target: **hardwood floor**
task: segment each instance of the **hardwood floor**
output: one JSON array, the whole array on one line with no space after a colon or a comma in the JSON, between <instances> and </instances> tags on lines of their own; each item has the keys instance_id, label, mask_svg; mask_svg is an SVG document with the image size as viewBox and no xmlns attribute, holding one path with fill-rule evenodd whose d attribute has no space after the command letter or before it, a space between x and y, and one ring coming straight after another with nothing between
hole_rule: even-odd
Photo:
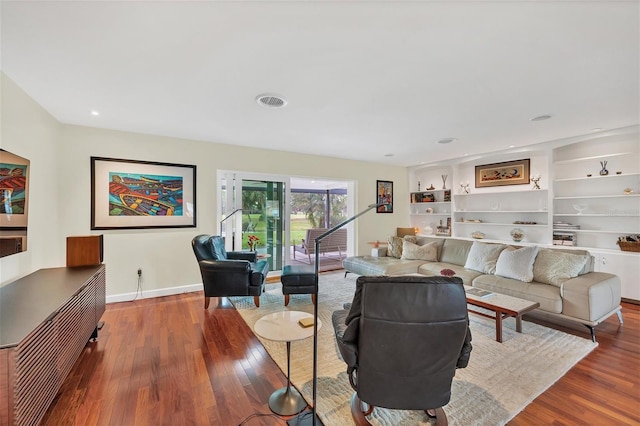
<instances>
[{"instance_id":1,"label":"hardwood floor","mask_svg":"<svg viewBox=\"0 0 640 426\"><path fill-rule=\"evenodd\" d=\"M173 296L107 305L103 319L105 323L97 341L88 344L44 418L42 425L238 425L246 419L246 425L285 425L285 421L274 416L249 418L255 413L270 414L267 402L271 393L286 384L286 379L233 307L223 298L218 306L214 297L209 310L203 310L203 293L188 293ZM625 324L620 326L615 315L597 328L599 347L570 371L563 378L531 404L509 424L514 425L640 425L640 306L623 304ZM585 327L570 326L563 330L589 338Z\"/></svg>"}]
</instances>

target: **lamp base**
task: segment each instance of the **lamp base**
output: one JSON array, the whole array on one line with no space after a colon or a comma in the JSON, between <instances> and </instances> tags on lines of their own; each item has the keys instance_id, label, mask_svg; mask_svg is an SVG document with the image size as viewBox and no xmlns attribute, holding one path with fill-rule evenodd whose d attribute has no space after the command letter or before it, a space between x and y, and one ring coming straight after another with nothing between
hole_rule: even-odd
<instances>
[{"instance_id":1,"label":"lamp base","mask_svg":"<svg viewBox=\"0 0 640 426\"><path fill-rule=\"evenodd\" d=\"M313 409L309 409L302 412L296 416L287 420L287 425L292 426L310 426L314 425L317 426L321 426L324 424L320 420L316 414L315 419L315 424L314 421Z\"/></svg>"}]
</instances>

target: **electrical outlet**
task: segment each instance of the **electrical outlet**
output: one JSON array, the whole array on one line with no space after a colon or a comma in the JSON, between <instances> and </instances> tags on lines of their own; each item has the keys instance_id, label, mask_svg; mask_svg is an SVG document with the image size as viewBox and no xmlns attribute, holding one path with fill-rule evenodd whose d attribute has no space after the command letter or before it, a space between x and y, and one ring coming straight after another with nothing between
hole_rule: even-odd
<instances>
[{"instance_id":1,"label":"electrical outlet","mask_svg":"<svg viewBox=\"0 0 640 426\"><path fill-rule=\"evenodd\" d=\"M138 277L141 277L142 275L142 269L140 268L138 268L137 273Z\"/></svg>"}]
</instances>

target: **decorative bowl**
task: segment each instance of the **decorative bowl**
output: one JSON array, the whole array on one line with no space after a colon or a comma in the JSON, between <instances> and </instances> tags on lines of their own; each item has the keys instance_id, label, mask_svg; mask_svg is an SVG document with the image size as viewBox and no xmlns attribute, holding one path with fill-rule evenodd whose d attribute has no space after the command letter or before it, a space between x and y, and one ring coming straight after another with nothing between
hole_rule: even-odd
<instances>
[{"instance_id":1,"label":"decorative bowl","mask_svg":"<svg viewBox=\"0 0 640 426\"><path fill-rule=\"evenodd\" d=\"M510 234L514 242L521 242L524 237L524 231L518 228L513 228L515 229L511 230Z\"/></svg>"},{"instance_id":2,"label":"decorative bowl","mask_svg":"<svg viewBox=\"0 0 640 426\"><path fill-rule=\"evenodd\" d=\"M485 234L481 232L477 231L476 231L471 234L472 238L479 239L483 239L485 236Z\"/></svg>"}]
</instances>

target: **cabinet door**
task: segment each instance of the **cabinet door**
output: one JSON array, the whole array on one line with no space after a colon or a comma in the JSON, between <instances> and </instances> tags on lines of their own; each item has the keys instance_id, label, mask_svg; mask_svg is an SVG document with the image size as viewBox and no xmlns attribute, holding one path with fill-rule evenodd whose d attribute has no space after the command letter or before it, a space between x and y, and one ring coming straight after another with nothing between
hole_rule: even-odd
<instances>
[{"instance_id":1,"label":"cabinet door","mask_svg":"<svg viewBox=\"0 0 640 426\"><path fill-rule=\"evenodd\" d=\"M595 271L604 272L614 274L620 277L622 285L621 294L623 298L640 301L640 255L633 253L598 252L594 251L592 254L596 257Z\"/></svg>"}]
</instances>

